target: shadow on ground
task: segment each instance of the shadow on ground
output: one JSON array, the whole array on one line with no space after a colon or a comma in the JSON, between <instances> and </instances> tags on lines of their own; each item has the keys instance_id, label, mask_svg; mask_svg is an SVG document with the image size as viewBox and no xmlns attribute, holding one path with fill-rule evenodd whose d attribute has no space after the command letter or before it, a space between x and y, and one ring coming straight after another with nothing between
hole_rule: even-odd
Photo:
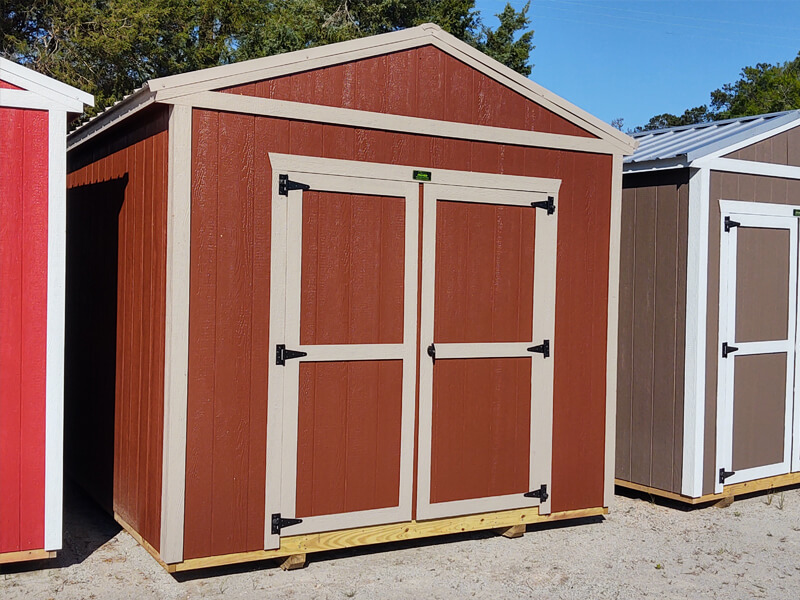
<instances>
[{"instance_id":1,"label":"shadow on ground","mask_svg":"<svg viewBox=\"0 0 800 600\"><path fill-rule=\"evenodd\" d=\"M103 545L117 535L121 528L108 513L104 512L96 502L72 482L66 481L64 493L64 521L63 544L55 559L14 563L0 566L0 574L18 573L45 569L64 568L81 563Z\"/></svg>"}]
</instances>

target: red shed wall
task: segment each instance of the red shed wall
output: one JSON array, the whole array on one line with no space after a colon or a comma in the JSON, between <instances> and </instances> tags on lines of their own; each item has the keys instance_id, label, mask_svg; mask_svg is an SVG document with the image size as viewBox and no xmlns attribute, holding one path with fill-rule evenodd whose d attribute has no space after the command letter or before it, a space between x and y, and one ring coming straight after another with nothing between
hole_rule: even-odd
<instances>
[{"instance_id":1,"label":"red shed wall","mask_svg":"<svg viewBox=\"0 0 800 600\"><path fill-rule=\"evenodd\" d=\"M157 550L160 542L164 385L168 119L166 109L160 109L91 146L91 155L79 148L70 158L72 171L68 175L70 226L68 244L71 253L68 292L67 344L76 355L67 365L67 420L84 433L72 435L72 451L78 460L98 451L97 438L88 430L97 412L108 413L108 402L114 402L113 509ZM82 334L79 324L90 319L109 319L116 329L115 364L103 360L108 341L98 326L88 328L95 337L76 338ZM102 262L111 253L111 265ZM111 295L102 289L112 285ZM89 422L84 422L81 415L88 415ZM95 487L106 482L92 482ZM95 435L103 435L102 427Z\"/></svg>"},{"instance_id":2,"label":"red shed wall","mask_svg":"<svg viewBox=\"0 0 800 600\"><path fill-rule=\"evenodd\" d=\"M425 46L413 49L229 88L223 91L245 95L440 120L585 137L596 137L569 121L533 102L433 46Z\"/></svg>"},{"instance_id":3,"label":"red shed wall","mask_svg":"<svg viewBox=\"0 0 800 600\"><path fill-rule=\"evenodd\" d=\"M193 161L192 234L186 510L185 558L263 549L267 382L266 377L269 301L271 170L266 153L270 152L560 179L558 254L555 345L560 349L555 365L554 430L552 511L603 506L608 265L612 161L610 156L445 139L298 122L195 109L193 131ZM386 112L399 112L389 97Z\"/></svg>"},{"instance_id":4,"label":"red shed wall","mask_svg":"<svg viewBox=\"0 0 800 600\"><path fill-rule=\"evenodd\" d=\"M46 396L48 193L48 112L35 110L0 108L0 553L40 549L44 548Z\"/></svg>"}]
</instances>

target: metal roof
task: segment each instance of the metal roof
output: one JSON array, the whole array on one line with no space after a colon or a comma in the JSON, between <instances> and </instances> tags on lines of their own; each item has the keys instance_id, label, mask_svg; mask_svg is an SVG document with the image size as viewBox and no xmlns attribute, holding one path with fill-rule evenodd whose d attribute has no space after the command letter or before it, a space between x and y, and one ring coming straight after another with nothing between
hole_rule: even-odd
<instances>
[{"instance_id":1,"label":"metal roof","mask_svg":"<svg viewBox=\"0 0 800 600\"><path fill-rule=\"evenodd\" d=\"M686 165L696 159L733 145L800 119L800 109L782 112L751 116L707 123L634 133L631 135L640 143L634 154L625 158L624 163L629 164L681 159Z\"/></svg>"}]
</instances>

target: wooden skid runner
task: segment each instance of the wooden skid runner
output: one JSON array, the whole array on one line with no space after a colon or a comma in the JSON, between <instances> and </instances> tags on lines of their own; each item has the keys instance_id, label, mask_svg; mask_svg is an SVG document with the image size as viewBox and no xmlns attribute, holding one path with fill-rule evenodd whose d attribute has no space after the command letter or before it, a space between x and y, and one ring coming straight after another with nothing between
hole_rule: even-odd
<instances>
[{"instance_id":1,"label":"wooden skid runner","mask_svg":"<svg viewBox=\"0 0 800 600\"><path fill-rule=\"evenodd\" d=\"M731 498L735 496L800 484L800 473L787 474L734 484L726 485L720 494L708 494L695 498L676 493L618 479L615 479L615 484L621 487L647 493L692 505L702 504L719 501L726 498Z\"/></svg>"},{"instance_id":2,"label":"wooden skid runner","mask_svg":"<svg viewBox=\"0 0 800 600\"><path fill-rule=\"evenodd\" d=\"M0 553L0 564L6 564L26 561L48 559L55 558L57 554L55 551L37 550L31 550L27 551L20 551L16 552Z\"/></svg>"},{"instance_id":3,"label":"wooden skid runner","mask_svg":"<svg viewBox=\"0 0 800 600\"><path fill-rule=\"evenodd\" d=\"M296 536L282 538L280 549L247 552L187 560L179 563L167 564L160 558L159 553L115 513L115 519L170 573L255 561L265 560L359 546L482 530L506 528L515 526L589 517L607 514L608 508L599 507L587 509L560 512L539 516L537 509L523 509L423 521L417 521Z\"/></svg>"}]
</instances>

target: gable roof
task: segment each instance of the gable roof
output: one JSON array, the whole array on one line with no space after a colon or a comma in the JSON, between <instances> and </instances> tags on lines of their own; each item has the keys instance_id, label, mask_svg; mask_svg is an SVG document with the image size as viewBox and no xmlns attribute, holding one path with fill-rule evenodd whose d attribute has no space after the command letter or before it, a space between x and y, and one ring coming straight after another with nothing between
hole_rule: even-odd
<instances>
[{"instance_id":1,"label":"gable roof","mask_svg":"<svg viewBox=\"0 0 800 600\"><path fill-rule=\"evenodd\" d=\"M760 138L776 134L795 123L800 126L800 109L782 112L751 116L699 124L636 133L632 136L639 141L639 146L634 154L624 159L624 170L632 170L649 164L653 169L686 166L696 160L714 153L733 151L740 145L754 143Z\"/></svg>"},{"instance_id":2,"label":"gable roof","mask_svg":"<svg viewBox=\"0 0 800 600\"><path fill-rule=\"evenodd\" d=\"M636 142L630 137L451 35L434 24L426 24L399 31L307 49L150 80L140 89L77 129L70 137L70 146L74 147L113 123L153 102L166 101L184 96L325 67L427 45L431 45L481 71L486 75L613 145L620 153L629 154L636 148Z\"/></svg>"},{"instance_id":3,"label":"gable roof","mask_svg":"<svg viewBox=\"0 0 800 600\"><path fill-rule=\"evenodd\" d=\"M5 81L25 91L39 96L53 104L70 112L82 113L85 106L94 106L93 96L80 90L4 58L0 57L0 80ZM3 105L3 95L10 99L18 95L19 90L0 90L0 105Z\"/></svg>"}]
</instances>

